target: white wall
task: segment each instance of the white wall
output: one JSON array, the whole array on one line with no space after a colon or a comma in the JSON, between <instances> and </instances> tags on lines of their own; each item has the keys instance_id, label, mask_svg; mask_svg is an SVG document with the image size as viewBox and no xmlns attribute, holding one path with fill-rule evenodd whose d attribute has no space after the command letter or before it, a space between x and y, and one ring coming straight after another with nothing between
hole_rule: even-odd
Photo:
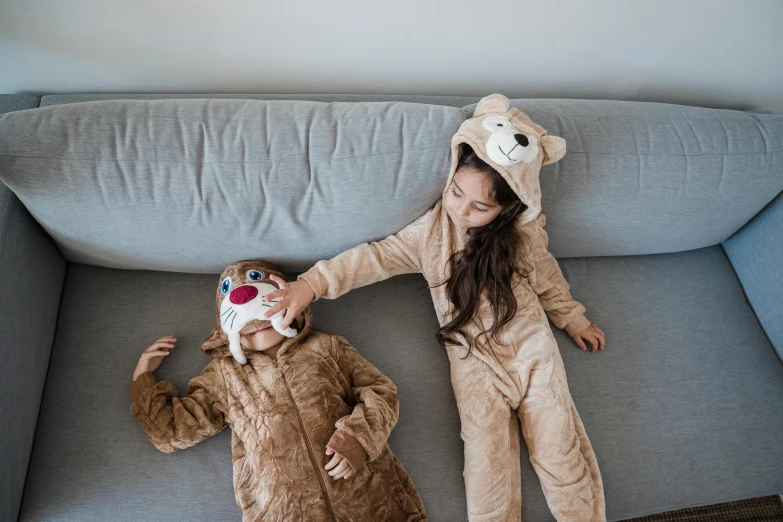
<instances>
[{"instance_id":1,"label":"white wall","mask_svg":"<svg viewBox=\"0 0 783 522\"><path fill-rule=\"evenodd\" d=\"M220 0L0 0L0 92L54 93L69 92L195 92L485 94L498 91L514 97L555 97L651 100L717 107L752 108L783 112L783 0L699 1L688 0L590 1L522 0L445 1L401 0L391 3L368 0L273 1Z\"/></svg>"}]
</instances>

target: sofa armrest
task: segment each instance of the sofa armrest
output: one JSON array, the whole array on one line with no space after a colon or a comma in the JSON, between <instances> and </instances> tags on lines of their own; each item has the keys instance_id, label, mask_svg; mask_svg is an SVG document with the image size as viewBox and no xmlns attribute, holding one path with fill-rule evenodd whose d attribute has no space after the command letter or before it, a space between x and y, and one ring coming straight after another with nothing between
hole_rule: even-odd
<instances>
[{"instance_id":1,"label":"sofa armrest","mask_svg":"<svg viewBox=\"0 0 783 522\"><path fill-rule=\"evenodd\" d=\"M54 335L66 268L66 263L51 239L32 217L10 189L0 182L0 333L0 361L0 420L0 487L0 520L17 520L35 432Z\"/></svg>"},{"instance_id":2,"label":"sofa armrest","mask_svg":"<svg viewBox=\"0 0 783 522\"><path fill-rule=\"evenodd\" d=\"M743 227L721 244L741 283L747 298L771 343L783 362L783 275L781 271L783 267L783 192L782 192Z\"/></svg>"}]
</instances>

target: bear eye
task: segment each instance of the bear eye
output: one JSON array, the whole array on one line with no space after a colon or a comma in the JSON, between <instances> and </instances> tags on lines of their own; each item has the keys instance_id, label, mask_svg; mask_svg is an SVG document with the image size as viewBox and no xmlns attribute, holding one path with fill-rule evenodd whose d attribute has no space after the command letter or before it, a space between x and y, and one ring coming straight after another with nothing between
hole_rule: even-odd
<instances>
[{"instance_id":1,"label":"bear eye","mask_svg":"<svg viewBox=\"0 0 783 522\"><path fill-rule=\"evenodd\" d=\"M505 126L501 123L498 123L497 125L498 127L502 127Z\"/></svg>"},{"instance_id":2,"label":"bear eye","mask_svg":"<svg viewBox=\"0 0 783 522\"><path fill-rule=\"evenodd\" d=\"M227 294L231 286L231 281L230 277L226 277L223 281L221 285L221 293L225 295L226 294Z\"/></svg>"},{"instance_id":3,"label":"bear eye","mask_svg":"<svg viewBox=\"0 0 783 522\"><path fill-rule=\"evenodd\" d=\"M262 273L260 271L256 270L249 270L247 273L247 277L251 280L255 281L259 281L263 279L264 277Z\"/></svg>"}]
</instances>

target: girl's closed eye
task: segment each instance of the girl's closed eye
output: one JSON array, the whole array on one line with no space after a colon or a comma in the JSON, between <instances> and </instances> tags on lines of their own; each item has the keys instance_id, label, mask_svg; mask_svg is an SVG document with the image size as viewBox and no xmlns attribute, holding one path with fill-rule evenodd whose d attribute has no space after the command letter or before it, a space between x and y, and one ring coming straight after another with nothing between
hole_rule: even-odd
<instances>
[{"instance_id":1,"label":"girl's closed eye","mask_svg":"<svg viewBox=\"0 0 783 522\"><path fill-rule=\"evenodd\" d=\"M488 210L489 209L485 209L479 208L480 207L474 205L474 209L481 213L486 213Z\"/></svg>"},{"instance_id":2,"label":"girl's closed eye","mask_svg":"<svg viewBox=\"0 0 783 522\"><path fill-rule=\"evenodd\" d=\"M454 188L452 188L451 191L454 196L458 198L461 198L462 196L458 194Z\"/></svg>"}]
</instances>

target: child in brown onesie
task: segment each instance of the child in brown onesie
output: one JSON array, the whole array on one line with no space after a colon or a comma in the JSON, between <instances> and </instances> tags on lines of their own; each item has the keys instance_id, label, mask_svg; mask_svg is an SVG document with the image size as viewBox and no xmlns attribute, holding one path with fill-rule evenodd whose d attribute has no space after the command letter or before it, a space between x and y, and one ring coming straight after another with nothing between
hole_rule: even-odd
<instances>
[{"instance_id":1,"label":"child in brown onesie","mask_svg":"<svg viewBox=\"0 0 783 522\"><path fill-rule=\"evenodd\" d=\"M398 398L394 384L363 357L342 337L311 330L312 313L309 307L296 318L296 329L281 329L274 321L263 319L263 312L273 305L264 296L287 283L276 266L256 261L243 261L232 264L222 273L217 293L216 327L201 348L212 359L200 375L189 382L188 394L180 398L172 382L157 381L152 373L174 347L174 337L163 337L141 355L130 390L133 401L131 408L151 442L161 451L171 452L191 446L231 426L235 496L245 521L426 521L424 506L407 473L386 442L398 418ZM237 332L245 365L240 363L228 347Z\"/></svg>"}]
</instances>

